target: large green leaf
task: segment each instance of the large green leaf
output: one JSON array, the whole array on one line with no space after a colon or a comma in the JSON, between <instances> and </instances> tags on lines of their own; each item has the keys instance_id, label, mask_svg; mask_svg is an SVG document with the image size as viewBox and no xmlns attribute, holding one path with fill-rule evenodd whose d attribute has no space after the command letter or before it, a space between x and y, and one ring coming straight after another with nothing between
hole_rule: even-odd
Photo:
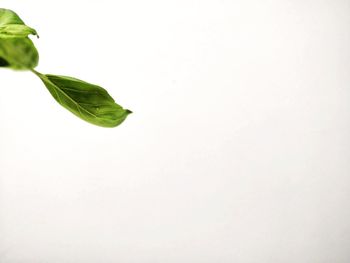
<instances>
[{"instance_id":1,"label":"large green leaf","mask_svg":"<svg viewBox=\"0 0 350 263\"><path fill-rule=\"evenodd\" d=\"M16 13L11 10L0 8L0 38L21 38L26 37L31 34L36 35L37 35L37 33L34 28L29 27L26 25L24 23Z\"/></svg>"},{"instance_id":2,"label":"large green leaf","mask_svg":"<svg viewBox=\"0 0 350 263\"><path fill-rule=\"evenodd\" d=\"M12 38L0 39L0 66L5 67L9 67L15 69L31 69L36 67L38 63L39 57L38 52L33 43L28 37L23 38Z\"/></svg>"},{"instance_id":3,"label":"large green leaf","mask_svg":"<svg viewBox=\"0 0 350 263\"><path fill-rule=\"evenodd\" d=\"M130 110L123 109L122 107L115 103L114 99L110 96L106 90L96 85L91 84L81 80L65 76L47 75L42 74L33 70L33 71L43 82L56 101L64 107L80 118L90 123L104 127L115 127L122 123L131 112Z\"/></svg>"}]
</instances>

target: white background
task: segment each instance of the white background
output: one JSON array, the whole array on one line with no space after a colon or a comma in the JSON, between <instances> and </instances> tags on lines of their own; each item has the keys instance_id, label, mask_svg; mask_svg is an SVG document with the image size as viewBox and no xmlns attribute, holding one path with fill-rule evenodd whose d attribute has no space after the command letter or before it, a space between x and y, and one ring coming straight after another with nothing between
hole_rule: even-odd
<instances>
[{"instance_id":1,"label":"white background","mask_svg":"<svg viewBox=\"0 0 350 263\"><path fill-rule=\"evenodd\" d=\"M48 1L0 0L1 6L15 10L27 24L37 29L41 38L35 41L41 57L39 72L73 76L105 87L120 105L135 111L122 125L114 129L99 128L81 121L56 103L39 80L31 73L0 70L0 263L7 263L135 263L219 262L226 263L311 263L350 263L350 141L350 90L350 2L346 0L240 0L100 1L72 0Z\"/></svg>"}]
</instances>

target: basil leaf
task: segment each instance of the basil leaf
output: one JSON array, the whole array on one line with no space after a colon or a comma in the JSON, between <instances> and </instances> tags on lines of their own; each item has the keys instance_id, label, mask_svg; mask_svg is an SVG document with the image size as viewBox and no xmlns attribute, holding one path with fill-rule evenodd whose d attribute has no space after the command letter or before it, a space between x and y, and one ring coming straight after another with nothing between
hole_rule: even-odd
<instances>
[{"instance_id":1,"label":"basil leaf","mask_svg":"<svg viewBox=\"0 0 350 263\"><path fill-rule=\"evenodd\" d=\"M123 122L131 111L123 109L122 107L115 103L114 99L110 96L106 90L96 85L91 84L81 80L65 76L49 75L45 75L33 70L33 71L43 82L56 101L71 112L80 118L90 123L104 127L113 127L117 126Z\"/></svg>"},{"instance_id":2,"label":"basil leaf","mask_svg":"<svg viewBox=\"0 0 350 263\"><path fill-rule=\"evenodd\" d=\"M25 25L24 23L16 13L10 10L6 9L0 8L0 38L21 38L26 37L31 34L36 35L38 35L37 34L36 30L32 28Z\"/></svg>"},{"instance_id":3,"label":"basil leaf","mask_svg":"<svg viewBox=\"0 0 350 263\"><path fill-rule=\"evenodd\" d=\"M0 66L5 67L9 67L13 69L31 69L36 67L38 63L39 59L38 52L33 43L28 37L24 38L8 38L4 39L0 38Z\"/></svg>"},{"instance_id":4,"label":"basil leaf","mask_svg":"<svg viewBox=\"0 0 350 263\"><path fill-rule=\"evenodd\" d=\"M0 38L11 38L26 37L31 34L36 35L37 35L37 33L34 29L29 27L25 25L21 25L11 24L12 25L0 26Z\"/></svg>"},{"instance_id":5,"label":"basil leaf","mask_svg":"<svg viewBox=\"0 0 350 263\"><path fill-rule=\"evenodd\" d=\"M14 12L10 10L6 9L0 8L0 67L9 67L15 69L30 69L36 67L38 63L39 57L38 52L35 47L33 43L27 36L30 34L37 34L35 30L25 25L19 16Z\"/></svg>"}]
</instances>

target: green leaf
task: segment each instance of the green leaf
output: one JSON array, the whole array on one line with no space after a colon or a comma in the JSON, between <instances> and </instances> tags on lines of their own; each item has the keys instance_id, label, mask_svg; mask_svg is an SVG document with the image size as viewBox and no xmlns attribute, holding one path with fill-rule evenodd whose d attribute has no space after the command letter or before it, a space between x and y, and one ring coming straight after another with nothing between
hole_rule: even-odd
<instances>
[{"instance_id":1,"label":"green leaf","mask_svg":"<svg viewBox=\"0 0 350 263\"><path fill-rule=\"evenodd\" d=\"M16 13L10 10L6 9L0 8L0 38L21 38L26 37L31 34L33 35L37 35L37 34L36 30L24 24L24 23Z\"/></svg>"},{"instance_id":2,"label":"green leaf","mask_svg":"<svg viewBox=\"0 0 350 263\"><path fill-rule=\"evenodd\" d=\"M0 67L9 67L15 69L31 69L37 66L39 58L38 52L35 47L32 41L28 37L29 34L37 35L36 31L30 27L26 26L19 16L14 12L10 10L6 9L0 8Z\"/></svg>"},{"instance_id":3,"label":"green leaf","mask_svg":"<svg viewBox=\"0 0 350 263\"><path fill-rule=\"evenodd\" d=\"M12 25L0 26L0 38L19 38L26 37L31 34L36 35L37 35L37 33L34 29L29 27L25 25L21 25L11 24Z\"/></svg>"},{"instance_id":4,"label":"green leaf","mask_svg":"<svg viewBox=\"0 0 350 263\"><path fill-rule=\"evenodd\" d=\"M33 70L33 71L43 82L55 100L65 108L80 118L90 123L104 127L115 127L122 123L131 112L130 110L123 109L122 107L115 103L114 99L110 96L106 90L96 85L91 84L78 79L65 76L49 75L45 75Z\"/></svg>"},{"instance_id":5,"label":"green leaf","mask_svg":"<svg viewBox=\"0 0 350 263\"><path fill-rule=\"evenodd\" d=\"M33 43L28 37L24 38L12 38L0 39L0 66L5 67L9 67L13 69L31 69L36 67L38 63L39 57L38 52Z\"/></svg>"}]
</instances>

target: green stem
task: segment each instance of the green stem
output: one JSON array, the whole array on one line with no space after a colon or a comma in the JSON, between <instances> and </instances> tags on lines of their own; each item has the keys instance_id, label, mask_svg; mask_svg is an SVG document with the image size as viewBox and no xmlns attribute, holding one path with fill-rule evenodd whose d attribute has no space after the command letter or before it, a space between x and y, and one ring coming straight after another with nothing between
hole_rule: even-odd
<instances>
[{"instance_id":1,"label":"green stem","mask_svg":"<svg viewBox=\"0 0 350 263\"><path fill-rule=\"evenodd\" d=\"M40 78L44 75L34 69L30 69L31 73L32 72Z\"/></svg>"}]
</instances>

